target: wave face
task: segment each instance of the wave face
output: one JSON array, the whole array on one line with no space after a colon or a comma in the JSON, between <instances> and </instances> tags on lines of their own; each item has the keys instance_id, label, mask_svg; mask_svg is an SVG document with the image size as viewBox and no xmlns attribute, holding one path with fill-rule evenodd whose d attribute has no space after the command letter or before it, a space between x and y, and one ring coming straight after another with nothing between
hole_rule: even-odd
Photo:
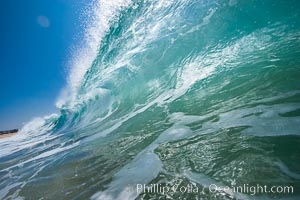
<instances>
[{"instance_id":1,"label":"wave face","mask_svg":"<svg viewBox=\"0 0 300 200\"><path fill-rule=\"evenodd\" d=\"M92 3L83 47L74 53L68 85L59 103L61 114L36 119L25 125L17 136L0 140L0 199L136 199L197 199L253 199L249 194L229 194L223 191L211 193L206 189L210 183L229 186L246 184L253 185L292 185L295 189L291 197L299 198L300 178L300 25L300 4L297 0L259 1L253 0L245 1L231 0L227 1L197 0L166 0L112 1L99 0ZM156 184L171 186L176 183L180 185L193 184L204 190L197 194L175 192L169 194L137 192L131 188L135 184ZM288 194L257 194L258 198L262 197L281 198Z\"/></svg>"}]
</instances>

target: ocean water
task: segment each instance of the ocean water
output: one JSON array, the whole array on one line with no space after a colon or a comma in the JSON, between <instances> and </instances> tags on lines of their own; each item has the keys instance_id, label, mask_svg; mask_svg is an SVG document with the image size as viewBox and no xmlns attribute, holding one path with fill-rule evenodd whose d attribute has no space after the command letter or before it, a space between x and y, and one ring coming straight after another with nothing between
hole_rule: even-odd
<instances>
[{"instance_id":1,"label":"ocean water","mask_svg":"<svg viewBox=\"0 0 300 200\"><path fill-rule=\"evenodd\" d=\"M67 85L57 102L60 112L43 118L37 118L26 124L17 136L0 139L0 199L98 199L102 200L121 199L300 199L300 1L296 0L142 0L135 1L125 0L108 1L94 0L87 12L88 19L85 23L85 37L80 46L70 58L70 71ZM294 190L292 194L274 193L261 193L253 195L246 193L234 193L222 190L209 192L209 184L232 187L242 185L293 186ZM200 188L201 192L191 193L177 191L166 193L137 192L134 188L136 184L171 186L175 184L182 186L190 184Z\"/></svg>"}]
</instances>

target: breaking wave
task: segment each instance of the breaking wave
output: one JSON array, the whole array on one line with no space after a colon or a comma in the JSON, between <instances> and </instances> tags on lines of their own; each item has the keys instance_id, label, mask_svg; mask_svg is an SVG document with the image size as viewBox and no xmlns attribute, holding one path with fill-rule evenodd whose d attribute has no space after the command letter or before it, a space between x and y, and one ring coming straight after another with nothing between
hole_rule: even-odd
<instances>
[{"instance_id":1,"label":"breaking wave","mask_svg":"<svg viewBox=\"0 0 300 200\"><path fill-rule=\"evenodd\" d=\"M68 83L57 102L61 114L35 119L24 126L18 135L0 140L0 199L7 199L88 199L151 199L166 198L165 194L138 193L131 188L136 184L151 184L158 183L166 185L192 183L206 190L208 182L230 186L252 183L266 185L291 185L300 189L300 164L298 160L300 140L300 17L300 6L298 1L254 1L159 0L117 1L94 0L85 13L87 20L83 23L85 31L84 38L79 47L71 56ZM220 191L213 194L205 191L198 194L172 193L167 197L173 199L185 198L232 199L231 195ZM265 194L278 199L281 194ZM245 194L242 199L252 199L250 195ZM295 191L292 197L299 197L299 191ZM241 194L233 194L236 199Z\"/></svg>"}]
</instances>

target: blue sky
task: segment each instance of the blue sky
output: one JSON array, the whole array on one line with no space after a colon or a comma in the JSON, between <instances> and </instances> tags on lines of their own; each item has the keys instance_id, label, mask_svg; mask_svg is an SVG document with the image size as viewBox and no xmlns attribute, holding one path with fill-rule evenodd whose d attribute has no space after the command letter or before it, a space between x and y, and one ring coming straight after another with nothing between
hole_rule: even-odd
<instances>
[{"instance_id":1,"label":"blue sky","mask_svg":"<svg viewBox=\"0 0 300 200\"><path fill-rule=\"evenodd\" d=\"M0 23L1 27L0 38L0 90L1 94L0 99L0 130L19 128L26 122L35 117L46 115L55 112L59 112L55 106L55 102L61 90L66 85L67 69L67 63L71 54L71 49L76 46L76 42L81 36L79 17L84 5L83 0L79 1L67 0L30 0L26 1L18 0L0 1Z\"/></svg>"}]
</instances>

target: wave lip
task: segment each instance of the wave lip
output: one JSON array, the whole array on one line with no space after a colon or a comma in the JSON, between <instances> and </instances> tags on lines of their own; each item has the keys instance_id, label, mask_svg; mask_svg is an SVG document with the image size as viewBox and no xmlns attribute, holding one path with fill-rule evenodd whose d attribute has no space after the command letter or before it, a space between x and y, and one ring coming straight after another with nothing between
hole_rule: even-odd
<instances>
[{"instance_id":1,"label":"wave lip","mask_svg":"<svg viewBox=\"0 0 300 200\"><path fill-rule=\"evenodd\" d=\"M74 106L78 93L83 81L85 75L89 68L90 68L97 57L98 52L101 45L102 40L108 32L113 21L116 20L121 10L128 6L132 3L131 0L118 0L114 1L98 0L93 0L90 5L88 9L84 12L85 18L87 15L87 18L83 25L85 30L83 41L80 45L78 49L74 51L71 57L70 66L70 71L68 79L68 85L62 92L55 105L59 108L66 106L70 107Z\"/></svg>"}]
</instances>

